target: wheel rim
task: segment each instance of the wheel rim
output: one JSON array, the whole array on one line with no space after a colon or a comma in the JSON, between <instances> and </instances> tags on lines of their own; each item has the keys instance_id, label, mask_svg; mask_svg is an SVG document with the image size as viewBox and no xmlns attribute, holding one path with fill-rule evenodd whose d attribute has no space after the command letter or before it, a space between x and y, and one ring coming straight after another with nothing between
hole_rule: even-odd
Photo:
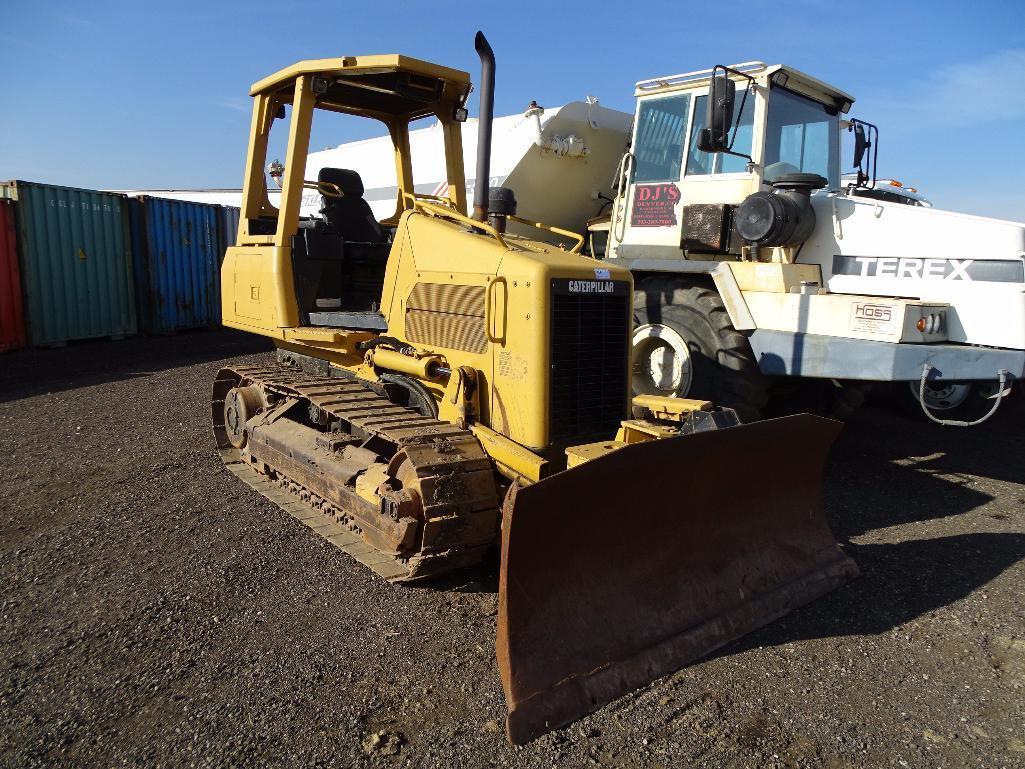
<instances>
[{"instance_id":1,"label":"wheel rim","mask_svg":"<svg viewBox=\"0 0 1025 769\"><path fill-rule=\"evenodd\" d=\"M633 354L634 358L632 377L633 390L635 394L676 396L683 397L687 395L691 387L693 375L693 366L689 347L683 337L671 327L661 324L645 324L635 330L633 336Z\"/></svg>"},{"instance_id":2,"label":"wheel rim","mask_svg":"<svg viewBox=\"0 0 1025 769\"><path fill-rule=\"evenodd\" d=\"M924 391L924 402L929 409L937 411L945 411L953 409L963 404L967 399L972 389L972 384L950 383L935 384L927 382ZM920 386L918 382L908 382L914 398L918 399Z\"/></svg>"}]
</instances>

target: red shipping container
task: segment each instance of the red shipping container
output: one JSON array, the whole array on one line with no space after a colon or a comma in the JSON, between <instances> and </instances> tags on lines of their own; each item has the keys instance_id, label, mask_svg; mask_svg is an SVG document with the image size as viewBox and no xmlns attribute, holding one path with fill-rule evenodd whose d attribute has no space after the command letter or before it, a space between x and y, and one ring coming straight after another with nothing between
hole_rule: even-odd
<instances>
[{"instance_id":1,"label":"red shipping container","mask_svg":"<svg viewBox=\"0 0 1025 769\"><path fill-rule=\"evenodd\" d=\"M16 244L16 227L14 203L8 200L0 200L0 353L25 346L25 330L18 255Z\"/></svg>"}]
</instances>

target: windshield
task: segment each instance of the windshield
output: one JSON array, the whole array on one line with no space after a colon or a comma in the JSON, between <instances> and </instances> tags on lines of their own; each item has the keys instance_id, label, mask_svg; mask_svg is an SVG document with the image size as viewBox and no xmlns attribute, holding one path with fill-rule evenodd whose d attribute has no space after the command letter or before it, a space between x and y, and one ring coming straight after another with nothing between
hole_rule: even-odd
<instances>
[{"instance_id":1,"label":"windshield","mask_svg":"<svg viewBox=\"0 0 1025 769\"><path fill-rule=\"evenodd\" d=\"M764 180L771 183L786 173L802 172L819 174L828 180L830 189L839 189L839 119L837 110L777 86L773 86L769 103L764 156Z\"/></svg>"}]
</instances>

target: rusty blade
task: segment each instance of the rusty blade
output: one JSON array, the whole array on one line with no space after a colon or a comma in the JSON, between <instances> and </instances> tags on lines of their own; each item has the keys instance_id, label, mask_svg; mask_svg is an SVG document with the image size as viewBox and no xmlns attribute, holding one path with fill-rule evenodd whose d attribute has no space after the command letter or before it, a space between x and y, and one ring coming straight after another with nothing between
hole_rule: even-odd
<instances>
[{"instance_id":1,"label":"rusty blade","mask_svg":"<svg viewBox=\"0 0 1025 769\"><path fill-rule=\"evenodd\" d=\"M511 490L506 501L502 538L497 653L508 709L507 736L519 744L567 723L632 690L674 670L824 594L857 576L857 566L838 548L823 514L822 489L825 458L841 426L837 422L805 414L627 447L533 485Z\"/></svg>"}]
</instances>

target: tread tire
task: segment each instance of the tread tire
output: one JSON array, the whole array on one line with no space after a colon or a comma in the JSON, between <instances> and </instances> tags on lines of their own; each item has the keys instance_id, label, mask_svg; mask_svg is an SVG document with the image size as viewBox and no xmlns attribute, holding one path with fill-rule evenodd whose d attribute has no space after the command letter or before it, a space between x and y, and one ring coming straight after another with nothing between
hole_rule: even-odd
<instances>
[{"instance_id":1,"label":"tread tire","mask_svg":"<svg viewBox=\"0 0 1025 769\"><path fill-rule=\"evenodd\" d=\"M671 327L686 341L691 352L693 375L689 389L673 395L710 400L716 405L734 409L744 423L761 419L761 412L767 401L768 380L760 371L747 338L734 328L720 296L714 289L675 277L658 276L637 280L633 302L635 327L657 322Z\"/></svg>"}]
</instances>

